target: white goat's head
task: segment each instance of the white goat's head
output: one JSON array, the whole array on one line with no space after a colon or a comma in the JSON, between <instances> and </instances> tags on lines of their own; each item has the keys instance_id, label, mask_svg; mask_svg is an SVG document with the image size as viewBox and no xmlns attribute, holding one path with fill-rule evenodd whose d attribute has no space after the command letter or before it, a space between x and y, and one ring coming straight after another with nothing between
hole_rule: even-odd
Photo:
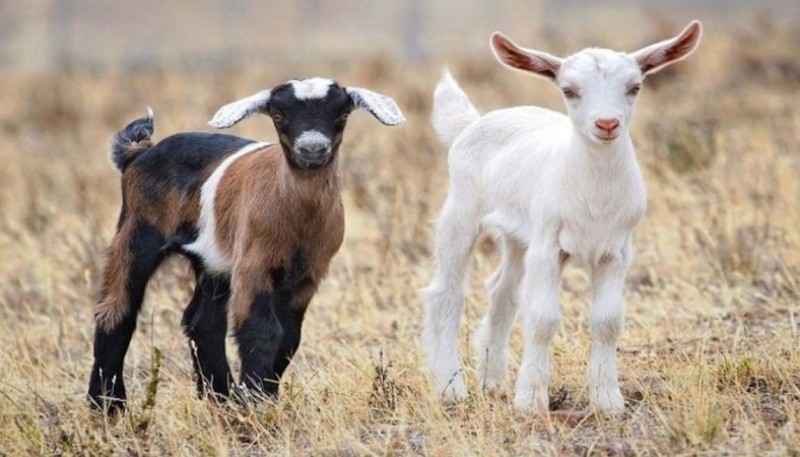
<instances>
[{"instance_id":1,"label":"white goat's head","mask_svg":"<svg viewBox=\"0 0 800 457\"><path fill-rule=\"evenodd\" d=\"M500 62L512 68L528 72L554 81L562 91L568 113L577 131L594 143L603 144L612 143L627 129L632 116L637 96L645 76L683 59L692 53L699 43L702 32L700 21L693 21L676 37L649 46L632 53L627 53L595 48L586 49L563 59L537 50L521 48L499 32L492 34L490 42L493 51Z\"/></svg>"}]
</instances>

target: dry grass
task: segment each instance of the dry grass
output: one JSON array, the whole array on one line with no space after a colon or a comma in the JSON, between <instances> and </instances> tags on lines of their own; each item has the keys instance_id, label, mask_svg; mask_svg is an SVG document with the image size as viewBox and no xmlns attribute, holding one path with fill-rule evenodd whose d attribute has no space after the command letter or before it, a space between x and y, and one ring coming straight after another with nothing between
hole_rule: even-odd
<instances>
[{"instance_id":1,"label":"dry grass","mask_svg":"<svg viewBox=\"0 0 800 457\"><path fill-rule=\"evenodd\" d=\"M157 136L200 127L219 104L285 78L284 69L257 68L234 74L183 74L177 71L135 74L71 74L38 78L6 77L0 85L0 259L0 368L0 455L55 454L106 454L523 455L684 455L689 454L798 455L800 451L800 353L798 338L800 286L800 123L797 34L763 29L760 36L737 37L709 34L701 52L679 75L644 92L633 131L649 190L650 208L636 238L637 258L629 278L627 318L619 352L623 389L628 405L622 418L594 417L572 424L512 412L509 386L496 398L478 393L471 370L472 398L448 409L431 399L418 342L422 311L416 292L430 278L430 229L446 190L446 153L429 128L430 94L440 67L411 68L378 61L327 68L303 68L303 73L335 74L339 80L395 95L409 122L397 129L381 128L364 114L353 117L343 147L348 225L345 245L333 263L331 274L309 310L301 349L285 378L280 402L251 411L217 406L196 399L187 348L178 323L192 285L183 261L167 264L152 284L126 364L131 411L115 423L89 412L84 396L91 361L92 309L98 261L111 236L119 203L118 178L105 161L108 137L150 103L155 107ZM579 270L567 270L562 298L565 322L554 344L553 402L560 408L587 408L583 374L588 355L586 276ZM487 56L453 65L455 74L482 109L537 102L558 108L556 89L495 66ZM476 253L463 334L463 352L487 300L481 284L498 260L488 239ZM238 133L273 139L272 129L262 120L244 123ZM757 49L759 41L771 43L767 58L748 50L746 61L726 58L730 49ZM520 354L518 328L512 339L513 353Z\"/></svg>"}]
</instances>

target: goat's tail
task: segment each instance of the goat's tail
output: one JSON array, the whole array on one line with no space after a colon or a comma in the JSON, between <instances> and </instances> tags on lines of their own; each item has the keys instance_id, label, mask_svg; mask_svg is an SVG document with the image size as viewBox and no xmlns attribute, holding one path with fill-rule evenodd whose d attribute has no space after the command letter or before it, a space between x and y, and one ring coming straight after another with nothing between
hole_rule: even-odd
<instances>
[{"instance_id":1,"label":"goat's tail","mask_svg":"<svg viewBox=\"0 0 800 457\"><path fill-rule=\"evenodd\" d=\"M153 145L151 138L154 132L153 111L148 107L148 116L139 118L131 122L115 135L111 142L110 159L116 168L121 172L142 152Z\"/></svg>"},{"instance_id":2,"label":"goat's tail","mask_svg":"<svg viewBox=\"0 0 800 457\"><path fill-rule=\"evenodd\" d=\"M471 124L481 116L458 84L453 78L448 69L444 73L434 92L434 100L432 114L432 122L434 129L440 138L449 146Z\"/></svg>"}]
</instances>

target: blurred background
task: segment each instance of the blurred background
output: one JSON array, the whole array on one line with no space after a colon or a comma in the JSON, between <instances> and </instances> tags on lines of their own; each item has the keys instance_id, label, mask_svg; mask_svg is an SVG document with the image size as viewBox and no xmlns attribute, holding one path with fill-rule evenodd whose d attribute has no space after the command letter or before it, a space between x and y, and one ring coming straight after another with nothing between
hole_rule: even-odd
<instances>
[{"instance_id":1,"label":"blurred background","mask_svg":"<svg viewBox=\"0 0 800 457\"><path fill-rule=\"evenodd\" d=\"M294 1L198 0L193 2L73 0L34 0L22 2L0 1L0 72L45 72L76 68L97 70L179 68L205 71L233 63L281 66L300 64L309 60L350 63L373 58L388 58L408 62L438 61L445 58L485 58L487 35L499 27L510 35L558 52L573 50L576 42L600 45L634 44L667 31L696 17L704 19L709 27L745 33L754 14L782 21L798 16L800 2L782 0L677 0L666 3L658 0L562 0L392 0L386 1L352 0L298 0Z\"/></svg>"}]
</instances>

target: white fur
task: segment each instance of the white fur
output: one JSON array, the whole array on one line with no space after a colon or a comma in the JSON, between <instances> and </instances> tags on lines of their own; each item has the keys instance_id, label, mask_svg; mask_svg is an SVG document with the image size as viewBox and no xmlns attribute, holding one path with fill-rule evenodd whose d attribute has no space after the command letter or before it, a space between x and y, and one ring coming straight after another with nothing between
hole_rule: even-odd
<instances>
[{"instance_id":1,"label":"white fur","mask_svg":"<svg viewBox=\"0 0 800 457\"><path fill-rule=\"evenodd\" d=\"M288 82L292 85L295 97L300 100L321 99L327 95L330 87L334 82L329 79L316 77L300 80L293 80Z\"/></svg>"},{"instance_id":2,"label":"white fur","mask_svg":"<svg viewBox=\"0 0 800 457\"><path fill-rule=\"evenodd\" d=\"M357 108L365 109L378 119L382 124L393 126L402 123L405 119L401 111L395 102L390 97L362 88L350 87L345 89L350 96Z\"/></svg>"},{"instance_id":3,"label":"white fur","mask_svg":"<svg viewBox=\"0 0 800 457\"><path fill-rule=\"evenodd\" d=\"M245 146L222 161L212 173L202 186L200 201L201 208L198 223L198 238L192 243L184 246L183 248L200 256L207 270L212 273L221 274L230 272L231 260L222 253L217 243L216 222L214 209L216 194L220 181L231 164L245 155L268 146L268 143L256 142Z\"/></svg>"},{"instance_id":4,"label":"white fur","mask_svg":"<svg viewBox=\"0 0 800 457\"><path fill-rule=\"evenodd\" d=\"M628 130L636 98L628 89L642 82L643 73L635 56L608 50L589 49L562 60L537 51L523 50L534 57L533 71L549 77L561 88L568 87L581 95L575 99L565 98L568 116L538 107L519 107L493 111L481 117L456 82L446 73L434 94L433 125L440 137L450 144L449 158L450 188L436 230L436 271L431 284L421 291L426 308L423 342L434 378L436 394L448 399L461 399L467 394L458 353L458 330L471 249L479 232L490 229L499 235L503 248L503 263L487 284L491 306L477 333L475 345L481 387L498 388L506 379L508 334L519 304L524 324L524 354L516 385L514 404L520 410L547 411L550 374L549 347L562 319L558 296L562 268L567 256L578 260L591 270L593 301L591 315L592 351L588 372L590 398L597 409L619 411L625 406L618 384L615 351L622 323L624 277L633 257L632 232L646 210L646 191ZM615 118L620 124L609 133L601 130L596 121Z\"/></svg>"},{"instance_id":5,"label":"white fur","mask_svg":"<svg viewBox=\"0 0 800 457\"><path fill-rule=\"evenodd\" d=\"M264 90L255 94L225 105L218 110L212 119L208 124L211 127L220 129L225 128L229 128L243 119L252 115L264 109L267 105L271 96L271 90Z\"/></svg>"}]
</instances>

